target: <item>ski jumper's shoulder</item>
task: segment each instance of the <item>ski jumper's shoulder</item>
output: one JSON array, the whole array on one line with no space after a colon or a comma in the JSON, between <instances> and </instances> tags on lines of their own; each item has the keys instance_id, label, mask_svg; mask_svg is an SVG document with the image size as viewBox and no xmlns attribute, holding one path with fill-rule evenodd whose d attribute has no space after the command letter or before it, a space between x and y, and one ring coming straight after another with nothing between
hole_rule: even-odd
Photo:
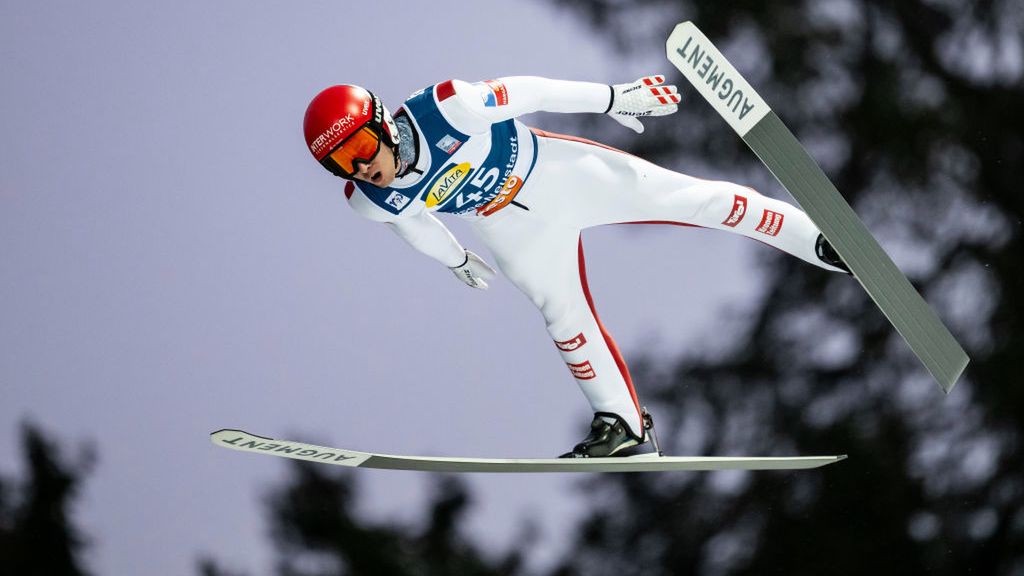
<instances>
[{"instance_id":1,"label":"ski jumper's shoulder","mask_svg":"<svg viewBox=\"0 0 1024 576\"><path fill-rule=\"evenodd\" d=\"M417 120L418 124L440 124L439 129L446 131L454 130L468 136L488 132L491 123L480 116L475 110L475 102L479 100L479 92L474 85L461 80L451 79L422 89L412 94L403 104L400 110L404 110Z\"/></svg>"},{"instance_id":2,"label":"ski jumper's shoulder","mask_svg":"<svg viewBox=\"0 0 1024 576\"><path fill-rule=\"evenodd\" d=\"M485 98L478 85L455 79L451 79L433 86L434 99L440 112L452 126L468 134L479 134L487 132L491 126L492 122L481 114Z\"/></svg>"}]
</instances>

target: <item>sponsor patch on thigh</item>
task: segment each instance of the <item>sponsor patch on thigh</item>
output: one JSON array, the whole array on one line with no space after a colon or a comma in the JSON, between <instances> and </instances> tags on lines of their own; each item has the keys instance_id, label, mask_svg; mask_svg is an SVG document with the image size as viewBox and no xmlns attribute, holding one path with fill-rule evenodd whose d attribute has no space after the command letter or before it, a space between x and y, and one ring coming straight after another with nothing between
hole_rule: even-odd
<instances>
[{"instance_id":1,"label":"sponsor patch on thigh","mask_svg":"<svg viewBox=\"0 0 1024 576\"><path fill-rule=\"evenodd\" d=\"M564 341L555 341L556 346L563 351L570 352L581 348L587 341L585 337L581 332L572 338Z\"/></svg>"},{"instance_id":2,"label":"sponsor patch on thigh","mask_svg":"<svg viewBox=\"0 0 1024 576\"><path fill-rule=\"evenodd\" d=\"M728 217L721 224L731 227L737 226L742 220L746 213L747 207L747 198L740 195L734 195L734 200L733 207Z\"/></svg>"},{"instance_id":3,"label":"sponsor patch on thigh","mask_svg":"<svg viewBox=\"0 0 1024 576\"><path fill-rule=\"evenodd\" d=\"M761 220L756 230L756 231L773 237L778 235L783 225L784 215L780 213L765 209Z\"/></svg>"},{"instance_id":4,"label":"sponsor patch on thigh","mask_svg":"<svg viewBox=\"0 0 1024 576\"><path fill-rule=\"evenodd\" d=\"M588 360L577 364L567 363L574 377L579 380L588 380L596 377L596 373Z\"/></svg>"}]
</instances>

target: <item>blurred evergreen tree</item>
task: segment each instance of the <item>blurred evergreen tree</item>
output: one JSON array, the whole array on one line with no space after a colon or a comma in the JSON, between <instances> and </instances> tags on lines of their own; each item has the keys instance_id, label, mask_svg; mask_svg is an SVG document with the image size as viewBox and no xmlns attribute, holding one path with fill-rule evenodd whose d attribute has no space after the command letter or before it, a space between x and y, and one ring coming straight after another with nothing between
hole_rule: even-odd
<instances>
[{"instance_id":1,"label":"blurred evergreen tree","mask_svg":"<svg viewBox=\"0 0 1024 576\"><path fill-rule=\"evenodd\" d=\"M21 433L24 456L25 477L22 481L0 478L0 576L84 576L88 573L82 565L81 557L86 541L81 532L72 522L70 510L84 478L90 471L95 461L95 452L91 449L83 449L75 462L65 461L61 456L58 445L33 424L24 424Z\"/></svg>"},{"instance_id":2,"label":"blurred evergreen tree","mask_svg":"<svg viewBox=\"0 0 1024 576\"><path fill-rule=\"evenodd\" d=\"M310 463L294 463L290 468L292 476L286 484L274 490L267 499L272 528L272 536L279 553L277 573L282 576L510 576L521 573L521 557L516 551L499 558L486 557L466 536L462 523L471 501L464 484L454 478L441 477L435 485L436 494L429 504L425 526L420 528L395 524L377 524L359 517L355 510L358 494L356 476L347 471Z\"/></svg>"},{"instance_id":3,"label":"blurred evergreen tree","mask_svg":"<svg viewBox=\"0 0 1024 576\"><path fill-rule=\"evenodd\" d=\"M583 520L575 545L556 572L561 575L758 574L1024 574L1024 388L1016 382L1024 353L1022 235L1024 208L1018 180L1024 154L1024 4L1018 0L955 2L936 0L827 0L806 2L555 0L555 4L582 16L630 62L648 59L680 86L685 98L678 116L647 122L648 132L638 137L594 123L588 133L659 163L699 176L723 178L754 186L771 196L784 194L742 142L664 60L664 41L676 23L693 19L756 88L805 145L969 351L973 361L966 376L948 398L940 392L854 280L822 271L759 246L761 298L725 318L709 346L684 352L671 363L650 358L632 362L641 397L652 404L666 450L675 454L805 454L849 452L850 460L820 471L781 473L726 472L701 475L608 475L586 483L595 501L610 503Z\"/></svg>"},{"instance_id":4,"label":"blurred evergreen tree","mask_svg":"<svg viewBox=\"0 0 1024 576\"><path fill-rule=\"evenodd\" d=\"M219 565L219 563L212 557L207 555L202 557L201 557L198 563L198 572L199 576L244 576L243 573L230 572Z\"/></svg>"}]
</instances>

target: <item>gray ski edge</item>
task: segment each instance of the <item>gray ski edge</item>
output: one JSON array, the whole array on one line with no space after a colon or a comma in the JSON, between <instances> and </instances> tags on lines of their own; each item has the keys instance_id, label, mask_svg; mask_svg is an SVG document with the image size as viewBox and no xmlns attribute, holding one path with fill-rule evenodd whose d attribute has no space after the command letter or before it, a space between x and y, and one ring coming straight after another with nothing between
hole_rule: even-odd
<instances>
[{"instance_id":1,"label":"gray ski edge","mask_svg":"<svg viewBox=\"0 0 1024 576\"><path fill-rule=\"evenodd\" d=\"M932 309L898 268L822 170L774 112L770 112L749 131L743 139L805 211L845 261L867 293L946 393L950 392L969 362L967 354Z\"/></svg>"},{"instance_id":2,"label":"gray ski edge","mask_svg":"<svg viewBox=\"0 0 1024 576\"><path fill-rule=\"evenodd\" d=\"M440 472L485 473L580 473L698 471L739 470L759 471L812 469L828 465L845 459L847 455L795 457L700 457L644 456L574 459L494 459L403 457L376 455L360 466L370 468Z\"/></svg>"},{"instance_id":3,"label":"gray ski edge","mask_svg":"<svg viewBox=\"0 0 1024 576\"><path fill-rule=\"evenodd\" d=\"M550 458L542 459L500 459L410 456L376 454L263 437L235 429L222 429L210 434L211 443L219 447L280 457L351 467L414 471L462 473L479 472L502 473L605 472L704 471L736 469L749 470L791 470L817 468L845 459L847 455L825 456L772 457L670 457L651 455L611 458L567 459Z\"/></svg>"},{"instance_id":4,"label":"gray ski edge","mask_svg":"<svg viewBox=\"0 0 1024 576\"><path fill-rule=\"evenodd\" d=\"M667 58L744 141L794 198L845 261L871 298L946 393L950 392L969 362L968 356L936 314L887 255L843 197L798 140L742 76L692 22L686 21L677 25L666 42Z\"/></svg>"}]
</instances>

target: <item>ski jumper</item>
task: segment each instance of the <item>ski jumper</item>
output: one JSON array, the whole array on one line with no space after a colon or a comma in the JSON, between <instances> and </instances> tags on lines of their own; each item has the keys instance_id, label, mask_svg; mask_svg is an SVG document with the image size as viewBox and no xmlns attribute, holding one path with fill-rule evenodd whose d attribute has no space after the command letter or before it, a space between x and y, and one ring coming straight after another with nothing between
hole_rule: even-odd
<instances>
[{"instance_id":1,"label":"ski jumper","mask_svg":"<svg viewBox=\"0 0 1024 576\"><path fill-rule=\"evenodd\" d=\"M491 252L500 271L537 306L544 318L548 334L594 411L619 414L638 437L643 435L638 398L626 364L616 344L600 322L588 289L580 233L588 227L619 223L661 223L714 228L754 238L827 270L837 270L821 262L814 252L819 230L799 208L732 183L699 179L665 169L639 158L592 141L530 129L514 118L534 111L603 113L609 108L610 89L608 85L527 77L511 77L472 84L453 79L414 93L394 115L404 141L400 151L403 169L389 187L381 188L360 180L345 184L349 204L361 215L387 224L414 248L451 268L465 262L465 250L433 213L450 213L467 219Z\"/></svg>"}]
</instances>

